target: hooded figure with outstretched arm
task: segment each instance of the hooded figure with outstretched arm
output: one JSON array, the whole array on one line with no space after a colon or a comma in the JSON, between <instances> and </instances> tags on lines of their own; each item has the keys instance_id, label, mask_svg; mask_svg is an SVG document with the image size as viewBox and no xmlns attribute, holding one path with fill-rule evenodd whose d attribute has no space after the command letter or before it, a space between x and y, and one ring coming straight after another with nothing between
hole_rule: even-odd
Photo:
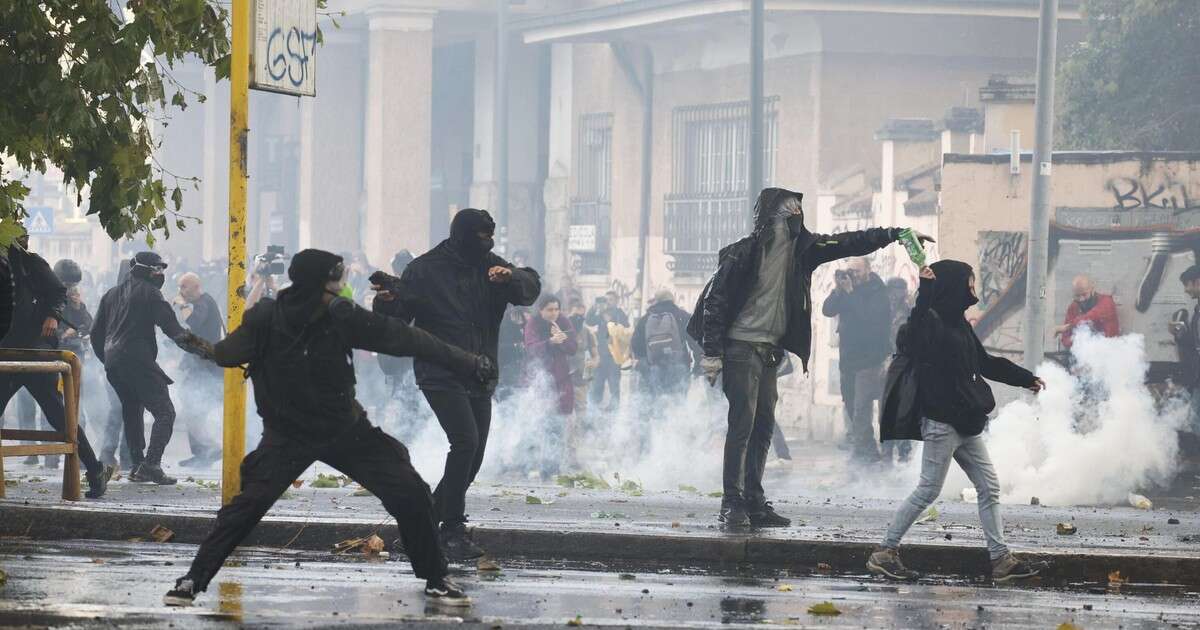
<instances>
[{"instance_id":1,"label":"hooded figure with outstretched arm","mask_svg":"<svg viewBox=\"0 0 1200 630\"><path fill-rule=\"evenodd\" d=\"M449 372L479 383L495 379L495 366L488 357L450 345L401 320L371 312L340 296L346 277L343 258L324 250L306 249L293 256L287 274L293 283L274 299L264 298L246 312L242 324L212 348L216 363L226 369L244 366L253 383L256 406L264 425L261 442L241 463L242 491L218 512L215 524L197 552L189 570L164 597L166 605L189 605L199 592L203 592L233 550L246 538L275 502L309 466L318 460L343 472L377 497L399 526L400 538L415 575L426 580L425 594L429 599L455 605L470 603L460 588L447 579L447 563L439 544L430 489L412 465L406 447L371 423L356 397L353 350L361 350L415 358L442 366Z\"/></svg>"},{"instance_id":2,"label":"hooded figure with outstretched arm","mask_svg":"<svg viewBox=\"0 0 1200 630\"><path fill-rule=\"evenodd\" d=\"M711 385L722 375L722 388L729 403L728 428L724 450L723 497L719 521L726 528L787 527L791 520L775 513L762 488L765 460L774 434L777 369L785 351L797 355L807 371L811 342L811 275L819 265L842 258L867 255L899 239L901 228L878 228L832 235L809 233L804 224L802 194L779 188L763 189L755 206L753 233L721 250L717 270L700 296L687 331L703 348L702 368ZM921 240L933 240L919 234Z\"/></svg>"},{"instance_id":3,"label":"hooded figure with outstretched arm","mask_svg":"<svg viewBox=\"0 0 1200 630\"><path fill-rule=\"evenodd\" d=\"M923 441L922 467L919 484L892 518L882 545L870 556L867 567L872 572L900 580L915 579L918 575L904 566L897 554L902 537L927 507L939 496L952 460L957 462L977 489L979 514L993 569L993 579L999 583L1034 576L1038 570L1011 554L1005 542L999 505L1000 485L982 434L996 403L987 379L1039 392L1046 386L1040 378L1005 358L989 355L964 316L966 309L977 302L973 269L966 263L945 259L922 269L917 300L907 323L899 330L897 348L916 365L918 427L880 425L883 434L918 437Z\"/></svg>"}]
</instances>

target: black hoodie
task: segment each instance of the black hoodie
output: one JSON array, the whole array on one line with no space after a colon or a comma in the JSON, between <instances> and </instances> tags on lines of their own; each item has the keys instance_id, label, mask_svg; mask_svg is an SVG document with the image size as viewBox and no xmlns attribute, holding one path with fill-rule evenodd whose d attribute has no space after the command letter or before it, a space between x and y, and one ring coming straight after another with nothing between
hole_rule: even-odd
<instances>
[{"instance_id":1,"label":"black hoodie","mask_svg":"<svg viewBox=\"0 0 1200 630\"><path fill-rule=\"evenodd\" d=\"M978 301L967 283L973 275L973 267L960 261L944 260L931 264L936 280L921 279L917 299L908 322L898 334L898 347L918 364L918 387L922 416L951 425L962 435L973 436L982 432L996 403L986 379L1020 387L1029 387L1036 379L1032 373L1007 359L988 354L965 318L965 310Z\"/></svg>"},{"instance_id":2,"label":"black hoodie","mask_svg":"<svg viewBox=\"0 0 1200 630\"><path fill-rule=\"evenodd\" d=\"M767 188L760 193L754 212L755 227L752 234L722 249L718 257L718 268L701 294L687 328L688 334L701 344L705 356L722 357L728 330L744 307L759 272L763 240L771 235L772 231L764 229L778 216L781 205L790 198L802 200L802 194L780 188ZM820 264L847 257L867 255L895 241L901 230L897 228L879 228L829 235L811 233L803 225L803 213L787 218L793 234L794 251L785 289L787 303L787 327L779 346L800 357L806 370L811 346L811 274Z\"/></svg>"}]
</instances>

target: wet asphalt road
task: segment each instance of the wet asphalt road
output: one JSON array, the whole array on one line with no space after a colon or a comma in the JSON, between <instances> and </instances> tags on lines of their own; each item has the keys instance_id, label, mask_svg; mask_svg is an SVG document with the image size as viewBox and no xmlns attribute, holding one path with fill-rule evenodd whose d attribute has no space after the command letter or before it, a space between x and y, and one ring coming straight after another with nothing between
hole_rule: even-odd
<instances>
[{"instance_id":1,"label":"wet asphalt road","mask_svg":"<svg viewBox=\"0 0 1200 630\"><path fill-rule=\"evenodd\" d=\"M562 566L506 565L498 574L458 568L456 577L475 599L470 609L439 609L427 604L407 563L318 553L252 549L239 552L191 609L168 609L161 605L161 595L185 569L195 548L191 545L84 541L53 543L0 539L0 566L9 576L0 590L0 627L29 626L194 628L244 626L382 626L403 622L420 625L464 624L480 627L567 627L577 616L584 625L659 627L756 626L927 628L1054 628L1067 621L1083 628L1200 628L1200 594L1161 588L1096 593L1084 588L996 587L963 583L926 583L899 586L870 579L791 577L784 575L708 575L701 573L623 573ZM829 600L843 613L832 618L808 614L810 605Z\"/></svg>"}]
</instances>

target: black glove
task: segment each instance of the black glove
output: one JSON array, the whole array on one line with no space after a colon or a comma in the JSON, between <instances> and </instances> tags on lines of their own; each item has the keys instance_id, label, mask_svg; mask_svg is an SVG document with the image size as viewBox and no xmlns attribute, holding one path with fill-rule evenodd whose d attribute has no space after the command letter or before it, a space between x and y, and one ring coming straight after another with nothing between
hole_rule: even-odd
<instances>
[{"instance_id":1,"label":"black glove","mask_svg":"<svg viewBox=\"0 0 1200 630\"><path fill-rule=\"evenodd\" d=\"M475 357L474 377L481 383L486 383L498 379L498 370L494 362L486 355L480 354Z\"/></svg>"}]
</instances>

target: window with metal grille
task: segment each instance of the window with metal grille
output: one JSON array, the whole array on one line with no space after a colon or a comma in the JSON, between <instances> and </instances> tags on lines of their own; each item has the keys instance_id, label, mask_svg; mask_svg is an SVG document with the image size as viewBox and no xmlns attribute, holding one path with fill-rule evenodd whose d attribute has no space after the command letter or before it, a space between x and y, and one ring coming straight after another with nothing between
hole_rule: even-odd
<instances>
[{"instance_id":1,"label":"window with metal grille","mask_svg":"<svg viewBox=\"0 0 1200 630\"><path fill-rule=\"evenodd\" d=\"M717 251L723 246L747 234L752 223L748 186L749 101L678 107L673 112L673 161L672 192L665 198L665 251L675 259L672 268L676 275L703 275L715 269ZM779 97L764 98L764 137L763 182L765 187L774 181L777 135L777 108Z\"/></svg>"},{"instance_id":2,"label":"window with metal grille","mask_svg":"<svg viewBox=\"0 0 1200 630\"><path fill-rule=\"evenodd\" d=\"M612 125L613 117L610 112L580 115L577 148L578 153L577 190L571 204L569 245L572 252L578 259L577 272L583 274L608 274L610 269L612 159Z\"/></svg>"}]
</instances>

